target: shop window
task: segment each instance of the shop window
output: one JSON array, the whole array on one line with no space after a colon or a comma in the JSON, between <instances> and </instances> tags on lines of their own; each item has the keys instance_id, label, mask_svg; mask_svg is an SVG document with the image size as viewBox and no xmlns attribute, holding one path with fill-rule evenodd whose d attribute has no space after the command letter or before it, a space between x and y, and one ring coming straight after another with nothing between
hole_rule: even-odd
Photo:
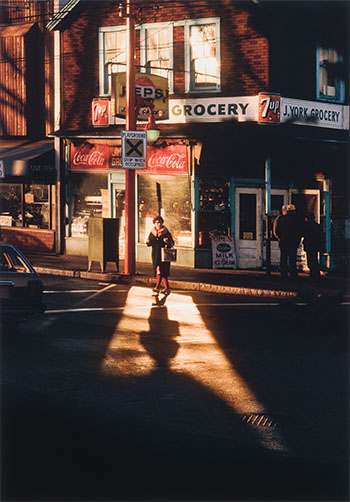
<instances>
[{"instance_id":1,"label":"shop window","mask_svg":"<svg viewBox=\"0 0 350 502\"><path fill-rule=\"evenodd\" d=\"M218 233L226 235L230 235L231 231L231 219L230 208L229 191L230 185L229 181L222 178L201 178L199 181L199 198L198 219L199 247L208 248L211 246L211 238L213 234Z\"/></svg>"},{"instance_id":2,"label":"shop window","mask_svg":"<svg viewBox=\"0 0 350 502\"><path fill-rule=\"evenodd\" d=\"M257 223L256 214L256 194L239 194L239 240L256 240L256 221Z\"/></svg>"},{"instance_id":3,"label":"shop window","mask_svg":"<svg viewBox=\"0 0 350 502\"><path fill-rule=\"evenodd\" d=\"M186 52L186 92L197 91L220 91L220 27L219 18L189 21L185 24Z\"/></svg>"},{"instance_id":4,"label":"shop window","mask_svg":"<svg viewBox=\"0 0 350 502\"><path fill-rule=\"evenodd\" d=\"M37 184L0 184L0 207L1 225L6 226L12 226L29 228L48 229L55 229L56 225L55 210L55 185Z\"/></svg>"},{"instance_id":5,"label":"shop window","mask_svg":"<svg viewBox=\"0 0 350 502\"><path fill-rule=\"evenodd\" d=\"M112 74L126 71L126 60L127 56L126 52L127 48L126 31L124 26L119 27L108 27L100 28L99 33L99 50L100 72L100 94L103 95L111 94Z\"/></svg>"},{"instance_id":6,"label":"shop window","mask_svg":"<svg viewBox=\"0 0 350 502\"><path fill-rule=\"evenodd\" d=\"M22 192L22 185L16 184L0 184L0 221L2 226L16 226L23 227L22 208L21 200L22 198L21 194Z\"/></svg>"},{"instance_id":7,"label":"shop window","mask_svg":"<svg viewBox=\"0 0 350 502\"><path fill-rule=\"evenodd\" d=\"M152 227L152 220L156 215L161 214L165 221L165 225L171 233L174 239L176 246L185 247L192 247L191 214L191 203L190 182L188 176L179 175L175 176L159 175L140 175L138 184L139 228L139 242L145 242Z\"/></svg>"},{"instance_id":8,"label":"shop window","mask_svg":"<svg viewBox=\"0 0 350 502\"><path fill-rule=\"evenodd\" d=\"M24 226L30 228L35 228L50 229L50 215L49 192L49 185L43 185L33 184L31 185L24 185Z\"/></svg>"},{"instance_id":9,"label":"shop window","mask_svg":"<svg viewBox=\"0 0 350 502\"><path fill-rule=\"evenodd\" d=\"M88 221L90 217L104 217L109 215L108 200L108 188L107 175L94 174L90 173L71 173L71 232L71 236L76 237L87 237L88 227Z\"/></svg>"},{"instance_id":10,"label":"shop window","mask_svg":"<svg viewBox=\"0 0 350 502\"><path fill-rule=\"evenodd\" d=\"M173 38L172 25L166 24L159 24L145 25L141 26L141 66L149 73L167 78L169 83L169 91L173 93Z\"/></svg>"},{"instance_id":11,"label":"shop window","mask_svg":"<svg viewBox=\"0 0 350 502\"><path fill-rule=\"evenodd\" d=\"M345 83L343 73L343 58L335 49L318 47L317 52L317 98L320 99L344 102L345 96Z\"/></svg>"}]
</instances>

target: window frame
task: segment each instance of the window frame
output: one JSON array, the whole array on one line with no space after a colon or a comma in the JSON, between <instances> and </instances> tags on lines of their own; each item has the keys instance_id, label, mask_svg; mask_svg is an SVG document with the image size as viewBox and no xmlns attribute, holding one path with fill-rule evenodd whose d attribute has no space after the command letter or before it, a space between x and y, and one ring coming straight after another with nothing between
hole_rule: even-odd
<instances>
[{"instance_id":1,"label":"window frame","mask_svg":"<svg viewBox=\"0 0 350 502\"><path fill-rule=\"evenodd\" d=\"M125 31L125 37L126 35L126 29L125 25L116 26L100 27L99 30L99 89L100 96L109 96L112 94L108 89L108 74L106 65L105 60L105 34L113 32ZM126 64L125 66L125 73L126 71ZM127 62L127 55L126 60Z\"/></svg>"},{"instance_id":2,"label":"window frame","mask_svg":"<svg viewBox=\"0 0 350 502\"><path fill-rule=\"evenodd\" d=\"M173 55L174 53L173 48L174 26L174 22L162 22L158 23L145 23L140 26L140 55L141 73L148 73L146 66L147 62L147 30L159 28L159 32L163 29L168 28L169 32L169 60L168 79L168 83L169 93L174 93L174 59Z\"/></svg>"},{"instance_id":3,"label":"window frame","mask_svg":"<svg viewBox=\"0 0 350 502\"><path fill-rule=\"evenodd\" d=\"M317 44L316 51L316 99L323 101L327 101L338 103L345 103L345 80L339 77L336 77L335 82L335 96L323 95L321 93L320 63L320 54L321 50L329 50L333 49L337 51L338 57L343 58L342 54L340 54L338 50L331 46L327 47L322 46Z\"/></svg>"},{"instance_id":4,"label":"window frame","mask_svg":"<svg viewBox=\"0 0 350 502\"><path fill-rule=\"evenodd\" d=\"M193 19L185 21L184 30L185 60L185 93L204 93L221 92L221 62L220 39L220 20L219 16L214 18L207 18ZM216 36L216 59L217 63L216 78L216 84L203 86L195 86L191 66L191 56L190 31L192 26L208 25L209 24L215 24Z\"/></svg>"}]
</instances>

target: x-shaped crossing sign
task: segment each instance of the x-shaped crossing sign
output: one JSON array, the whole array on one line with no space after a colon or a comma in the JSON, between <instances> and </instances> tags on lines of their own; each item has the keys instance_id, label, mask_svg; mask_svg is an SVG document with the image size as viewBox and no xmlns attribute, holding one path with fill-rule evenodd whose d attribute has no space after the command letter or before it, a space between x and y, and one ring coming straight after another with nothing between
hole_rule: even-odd
<instances>
[{"instance_id":1,"label":"x-shaped crossing sign","mask_svg":"<svg viewBox=\"0 0 350 502\"><path fill-rule=\"evenodd\" d=\"M128 169L135 169L146 168L147 139L147 135L146 131L122 131L122 167Z\"/></svg>"}]
</instances>

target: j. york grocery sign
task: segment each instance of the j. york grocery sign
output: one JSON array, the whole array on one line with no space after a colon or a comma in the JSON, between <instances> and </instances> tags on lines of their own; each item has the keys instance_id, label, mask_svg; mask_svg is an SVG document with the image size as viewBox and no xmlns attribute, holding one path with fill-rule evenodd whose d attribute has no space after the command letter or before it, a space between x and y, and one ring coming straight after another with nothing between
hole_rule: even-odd
<instances>
[{"instance_id":1,"label":"j. york grocery sign","mask_svg":"<svg viewBox=\"0 0 350 502\"><path fill-rule=\"evenodd\" d=\"M148 147L147 168L145 172L163 174L185 174L188 170L188 162L187 149L185 145L171 145L164 148Z\"/></svg>"},{"instance_id":2,"label":"j. york grocery sign","mask_svg":"<svg viewBox=\"0 0 350 502\"><path fill-rule=\"evenodd\" d=\"M349 107L347 106L324 103L299 100L281 97L277 94L268 94L260 93L258 97L259 101L258 110L259 110L258 119L258 124L266 124L287 123L337 129L349 129Z\"/></svg>"}]
</instances>

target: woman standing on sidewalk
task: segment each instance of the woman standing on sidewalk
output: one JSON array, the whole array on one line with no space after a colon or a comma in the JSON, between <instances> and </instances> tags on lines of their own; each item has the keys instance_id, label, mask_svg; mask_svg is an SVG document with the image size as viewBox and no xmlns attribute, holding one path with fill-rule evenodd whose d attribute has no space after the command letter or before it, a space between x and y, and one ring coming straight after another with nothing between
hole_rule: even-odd
<instances>
[{"instance_id":1,"label":"woman standing on sidewalk","mask_svg":"<svg viewBox=\"0 0 350 502\"><path fill-rule=\"evenodd\" d=\"M164 225L164 219L160 216L156 216L153 221L154 226L150 233L146 242L147 246L152 247L152 256L153 270L157 280L156 285L152 290L159 293L162 281L164 285L163 293L169 293L168 277L170 273L170 262L162 262L161 257L161 248L168 247L170 248L174 246L174 241L168 229Z\"/></svg>"}]
</instances>

